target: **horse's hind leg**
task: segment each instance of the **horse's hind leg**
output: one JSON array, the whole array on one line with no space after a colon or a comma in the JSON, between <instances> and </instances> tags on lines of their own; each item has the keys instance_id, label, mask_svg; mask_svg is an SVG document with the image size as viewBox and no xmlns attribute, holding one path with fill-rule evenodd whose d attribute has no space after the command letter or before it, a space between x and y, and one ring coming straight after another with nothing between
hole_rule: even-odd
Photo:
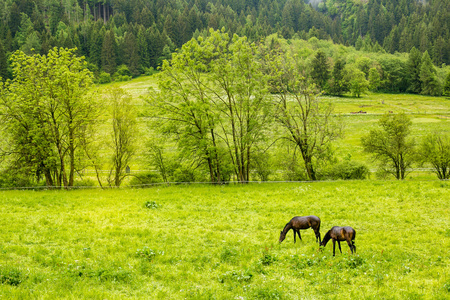
<instances>
[{"instance_id":1,"label":"horse's hind leg","mask_svg":"<svg viewBox=\"0 0 450 300\"><path fill-rule=\"evenodd\" d=\"M338 243L339 249L342 255L341 244L340 246L340 242L338 239Z\"/></svg>"},{"instance_id":2,"label":"horse's hind leg","mask_svg":"<svg viewBox=\"0 0 450 300\"><path fill-rule=\"evenodd\" d=\"M353 241L347 241L348 245L350 248L352 255L354 250L355 248L355 253L356 252L356 248L355 247L354 249L354 245Z\"/></svg>"},{"instance_id":3,"label":"horse's hind leg","mask_svg":"<svg viewBox=\"0 0 450 300\"><path fill-rule=\"evenodd\" d=\"M297 230L298 235L300 240L302 240L300 233L300 230Z\"/></svg>"},{"instance_id":4,"label":"horse's hind leg","mask_svg":"<svg viewBox=\"0 0 450 300\"><path fill-rule=\"evenodd\" d=\"M353 239L352 241L352 245L355 253L356 253L356 247Z\"/></svg>"},{"instance_id":5,"label":"horse's hind leg","mask_svg":"<svg viewBox=\"0 0 450 300\"><path fill-rule=\"evenodd\" d=\"M321 243L321 239L320 232L319 230L315 230L316 242L319 242L319 245Z\"/></svg>"}]
</instances>

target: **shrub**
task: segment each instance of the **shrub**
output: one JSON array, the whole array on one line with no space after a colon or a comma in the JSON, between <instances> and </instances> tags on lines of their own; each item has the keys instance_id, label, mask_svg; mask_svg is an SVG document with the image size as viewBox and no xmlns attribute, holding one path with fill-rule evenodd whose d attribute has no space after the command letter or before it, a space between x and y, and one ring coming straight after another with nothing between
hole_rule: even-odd
<instances>
[{"instance_id":1,"label":"shrub","mask_svg":"<svg viewBox=\"0 0 450 300\"><path fill-rule=\"evenodd\" d=\"M157 73L159 72L152 67L148 68L145 68L144 66L144 74L148 76L148 75L152 75Z\"/></svg>"},{"instance_id":2,"label":"shrub","mask_svg":"<svg viewBox=\"0 0 450 300\"><path fill-rule=\"evenodd\" d=\"M101 72L99 76L98 82L101 84L103 84L110 83L111 81L111 76L110 74L105 72Z\"/></svg>"},{"instance_id":3,"label":"shrub","mask_svg":"<svg viewBox=\"0 0 450 300\"><path fill-rule=\"evenodd\" d=\"M173 181L176 182L194 182L196 181L195 170L185 167L181 166L181 167L176 169L173 173Z\"/></svg>"},{"instance_id":4,"label":"shrub","mask_svg":"<svg viewBox=\"0 0 450 300\"><path fill-rule=\"evenodd\" d=\"M163 182L163 181L160 175L154 172L147 172L149 173L144 173L133 176L129 183L130 186L134 186L147 185L155 183L159 183Z\"/></svg>"},{"instance_id":5,"label":"shrub","mask_svg":"<svg viewBox=\"0 0 450 300\"><path fill-rule=\"evenodd\" d=\"M26 172L21 172L22 170L19 171L5 170L4 171L0 173L0 187L8 188L17 187L28 187L37 186L40 184L35 183L32 176L26 176L28 175L24 173Z\"/></svg>"},{"instance_id":6,"label":"shrub","mask_svg":"<svg viewBox=\"0 0 450 300\"><path fill-rule=\"evenodd\" d=\"M83 180L76 181L74 182L74 186L77 187L92 187L97 185L95 181L91 179L81 179Z\"/></svg>"},{"instance_id":7,"label":"shrub","mask_svg":"<svg viewBox=\"0 0 450 300\"><path fill-rule=\"evenodd\" d=\"M366 179L369 173L369 170L367 166L361 163L349 160L345 160L335 165L325 172L325 177L331 179L337 180L338 179L348 180L361 179Z\"/></svg>"}]
</instances>

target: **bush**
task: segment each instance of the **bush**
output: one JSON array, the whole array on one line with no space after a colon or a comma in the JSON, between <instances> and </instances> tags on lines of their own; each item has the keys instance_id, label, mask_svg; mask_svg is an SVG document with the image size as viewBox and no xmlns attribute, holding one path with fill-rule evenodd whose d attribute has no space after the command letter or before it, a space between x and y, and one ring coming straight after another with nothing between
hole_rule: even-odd
<instances>
[{"instance_id":1,"label":"bush","mask_svg":"<svg viewBox=\"0 0 450 300\"><path fill-rule=\"evenodd\" d=\"M110 83L111 81L111 76L110 74L105 72L101 72L99 76L98 82L101 84L103 84Z\"/></svg>"},{"instance_id":2,"label":"bush","mask_svg":"<svg viewBox=\"0 0 450 300\"><path fill-rule=\"evenodd\" d=\"M92 187L97 186L97 182L91 179L81 179L83 180L76 181L74 182L74 186L77 187Z\"/></svg>"},{"instance_id":3,"label":"bush","mask_svg":"<svg viewBox=\"0 0 450 300\"><path fill-rule=\"evenodd\" d=\"M37 186L40 184L38 184L34 181L32 176L27 176L26 171L20 170L3 170L0 174L0 187L6 188L29 187Z\"/></svg>"},{"instance_id":4,"label":"bush","mask_svg":"<svg viewBox=\"0 0 450 300\"><path fill-rule=\"evenodd\" d=\"M163 181L160 175L154 172L147 172L149 173L144 173L137 175L136 175L130 180L129 184L130 186L134 186L147 185L155 183L159 183L163 182Z\"/></svg>"},{"instance_id":5,"label":"bush","mask_svg":"<svg viewBox=\"0 0 450 300\"><path fill-rule=\"evenodd\" d=\"M340 179L345 180L366 179L369 173L369 170L367 166L361 163L349 160L345 160L335 165L325 172L325 178L337 180Z\"/></svg>"},{"instance_id":6,"label":"bush","mask_svg":"<svg viewBox=\"0 0 450 300\"><path fill-rule=\"evenodd\" d=\"M195 171L189 168L181 166L182 167L177 168L173 173L173 181L176 182L195 182L196 180Z\"/></svg>"},{"instance_id":7,"label":"bush","mask_svg":"<svg viewBox=\"0 0 450 300\"><path fill-rule=\"evenodd\" d=\"M114 77L114 81L119 82L128 81L132 79L132 77L131 76L123 75L116 75L115 73Z\"/></svg>"},{"instance_id":8,"label":"bush","mask_svg":"<svg viewBox=\"0 0 450 300\"><path fill-rule=\"evenodd\" d=\"M144 74L148 76L148 75L152 75L157 73L159 72L152 67L148 68L144 68Z\"/></svg>"}]
</instances>

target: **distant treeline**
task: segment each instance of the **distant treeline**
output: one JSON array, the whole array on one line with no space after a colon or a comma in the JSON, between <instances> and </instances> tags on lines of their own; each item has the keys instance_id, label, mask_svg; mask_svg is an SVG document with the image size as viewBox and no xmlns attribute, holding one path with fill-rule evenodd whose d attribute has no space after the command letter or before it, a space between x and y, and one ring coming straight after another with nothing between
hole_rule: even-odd
<instances>
[{"instance_id":1,"label":"distant treeline","mask_svg":"<svg viewBox=\"0 0 450 300\"><path fill-rule=\"evenodd\" d=\"M35 53L45 54L54 47L77 48L78 54L86 57L90 69L98 76L103 72L115 76L135 76L149 72L159 66L163 60L189 40L210 28L217 29L225 28L227 32L245 36L254 42L273 33L288 39L294 37L306 39L313 37L332 40L336 43L354 46L358 49L380 52L410 52L413 46L422 53L427 52L435 65L450 64L450 0L431 0L424 4L415 0L386 0L352 1L330 0L308 4L300 0L128 0L0 0L0 77L7 78L12 76L7 57L18 48L28 54Z\"/></svg>"}]
</instances>

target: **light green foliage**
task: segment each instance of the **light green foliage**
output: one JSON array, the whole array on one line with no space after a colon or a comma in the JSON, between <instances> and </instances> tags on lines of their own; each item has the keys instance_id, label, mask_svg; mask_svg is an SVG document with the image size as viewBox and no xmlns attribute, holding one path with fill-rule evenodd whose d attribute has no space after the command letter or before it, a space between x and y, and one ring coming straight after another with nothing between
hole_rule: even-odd
<instances>
[{"instance_id":1,"label":"light green foliage","mask_svg":"<svg viewBox=\"0 0 450 300\"><path fill-rule=\"evenodd\" d=\"M112 82L111 81L111 76L110 74L105 72L101 72L98 79L98 83L103 84Z\"/></svg>"},{"instance_id":2,"label":"light green foliage","mask_svg":"<svg viewBox=\"0 0 450 300\"><path fill-rule=\"evenodd\" d=\"M109 148L112 150L111 166L108 178L108 185L119 187L126 176L126 169L135 153L138 136L137 127L137 116L131 96L122 89L117 87L111 87L107 93L107 98L110 105L111 124Z\"/></svg>"},{"instance_id":3,"label":"light green foliage","mask_svg":"<svg viewBox=\"0 0 450 300\"><path fill-rule=\"evenodd\" d=\"M0 103L3 111L2 118L2 124L8 147L1 154L13 153L10 162L17 168L24 168L19 171L23 174L35 173L39 177L45 177L47 186L72 186L76 169L81 168L82 160L81 145L86 135L92 128L96 114L95 102L87 96L92 83L92 73L85 68L84 59L74 56L74 50L60 49L54 48L45 56L38 55L28 56L19 50L12 55L12 66L14 73L14 80L6 82L2 89Z\"/></svg>"},{"instance_id":4,"label":"light green foliage","mask_svg":"<svg viewBox=\"0 0 450 300\"><path fill-rule=\"evenodd\" d=\"M370 68L369 73L368 79L369 81L369 89L373 91L376 91L380 85L381 81L381 78L379 73L377 69L375 68Z\"/></svg>"},{"instance_id":5,"label":"light green foliage","mask_svg":"<svg viewBox=\"0 0 450 300\"><path fill-rule=\"evenodd\" d=\"M450 179L450 136L438 131L429 134L423 139L419 149L419 152L423 161L432 165L439 179Z\"/></svg>"},{"instance_id":6,"label":"light green foliage","mask_svg":"<svg viewBox=\"0 0 450 300\"><path fill-rule=\"evenodd\" d=\"M405 179L407 169L411 167L415 159L415 154L414 150L415 144L414 139L410 138L411 127L412 123L410 118L403 113L399 114L385 114L380 118L378 123L380 128L374 129L370 131L369 135L363 137L361 141L365 151L372 154L375 160L377 160L381 163L380 167L386 172L390 173L398 179Z\"/></svg>"},{"instance_id":7,"label":"light green foliage","mask_svg":"<svg viewBox=\"0 0 450 300\"><path fill-rule=\"evenodd\" d=\"M443 93L444 95L449 97L450 95L450 71L449 71L445 79L444 87L443 89Z\"/></svg>"},{"instance_id":8,"label":"light green foliage","mask_svg":"<svg viewBox=\"0 0 450 300\"><path fill-rule=\"evenodd\" d=\"M449 295L450 259L448 252L450 245L449 211L450 185L442 181L367 181L307 183L212 186L160 186L149 189L56 191L0 191L0 295L6 299L34 298L119 299L310 299L369 299L390 298L447 299ZM342 251L332 258L332 242L320 252L312 229L301 230L302 240L294 244L291 230L282 244L278 243L280 231L293 216L314 214L320 217L322 238L332 226L352 226L356 231L357 255L351 255L345 242L341 243ZM143 206L147 201L157 203L158 209L149 209Z\"/></svg>"},{"instance_id":9,"label":"light green foliage","mask_svg":"<svg viewBox=\"0 0 450 300\"><path fill-rule=\"evenodd\" d=\"M369 87L369 82L366 78L366 76L364 72L354 66L347 66L345 70L346 75L345 78L348 83L349 89L353 97L354 96L359 97L367 91Z\"/></svg>"},{"instance_id":10,"label":"light green foliage","mask_svg":"<svg viewBox=\"0 0 450 300\"><path fill-rule=\"evenodd\" d=\"M334 116L333 111L334 108L331 102L324 101L319 97L319 93L314 86L308 86L306 81L303 77L299 77L300 67L296 60L289 52L285 53L272 52L266 59L267 67L270 73L270 84L276 100L275 111L274 117L283 129L283 134L286 140L294 144L301 154L308 180L317 180L316 170L319 164L328 161L331 153L330 148L331 142L335 140L341 135L342 123L340 119Z\"/></svg>"},{"instance_id":11,"label":"light green foliage","mask_svg":"<svg viewBox=\"0 0 450 300\"><path fill-rule=\"evenodd\" d=\"M263 140L265 131L268 125L270 104L267 96L267 88L258 57L258 48L246 40L235 35L231 38L224 32L211 30L207 38L199 37L198 40L193 39L184 45L179 53L174 54L170 62L164 61L159 78L159 89L152 91L149 102L151 113L159 118L157 127L158 131L173 134L190 165L206 165L209 172L210 181L220 182L229 176L229 164L239 181L248 181L253 154L256 150L259 142ZM167 120L162 125L160 120Z\"/></svg>"}]
</instances>

